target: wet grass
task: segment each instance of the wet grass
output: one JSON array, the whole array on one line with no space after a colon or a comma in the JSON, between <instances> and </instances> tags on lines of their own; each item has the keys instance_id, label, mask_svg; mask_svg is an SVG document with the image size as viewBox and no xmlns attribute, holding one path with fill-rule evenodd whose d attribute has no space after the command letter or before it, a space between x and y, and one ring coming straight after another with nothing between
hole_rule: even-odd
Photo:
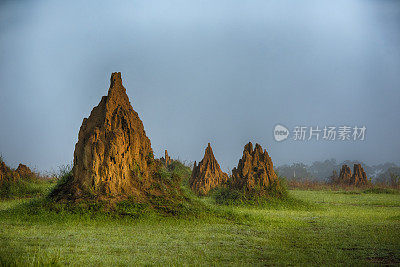
<instances>
[{"instance_id":1,"label":"wet grass","mask_svg":"<svg viewBox=\"0 0 400 267\"><path fill-rule=\"evenodd\" d=\"M206 209L196 216L165 216L152 212L137 217L93 212L78 212L49 210L43 204L43 199L39 198L33 200L21 199L0 201L0 265L137 265L305 265L400 264L400 195L367 193L356 194L328 191L311 191L291 190L288 195L294 200L277 202L263 207L220 205L216 205L212 198L200 198Z\"/></svg>"}]
</instances>

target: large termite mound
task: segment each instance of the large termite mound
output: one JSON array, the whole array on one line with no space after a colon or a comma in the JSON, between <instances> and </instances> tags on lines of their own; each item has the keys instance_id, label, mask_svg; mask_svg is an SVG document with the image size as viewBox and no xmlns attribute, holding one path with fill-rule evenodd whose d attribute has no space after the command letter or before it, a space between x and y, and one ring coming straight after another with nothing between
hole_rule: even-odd
<instances>
[{"instance_id":1,"label":"large termite mound","mask_svg":"<svg viewBox=\"0 0 400 267\"><path fill-rule=\"evenodd\" d=\"M351 170L349 166L345 164L343 165L342 165L337 183L342 184L350 184L351 182Z\"/></svg>"},{"instance_id":2,"label":"large termite mound","mask_svg":"<svg viewBox=\"0 0 400 267\"><path fill-rule=\"evenodd\" d=\"M370 181L369 181L365 172L361 165L362 164L354 164L353 173L351 180L351 184L354 185L359 186L363 186L370 185Z\"/></svg>"},{"instance_id":3,"label":"large termite mound","mask_svg":"<svg viewBox=\"0 0 400 267\"><path fill-rule=\"evenodd\" d=\"M365 172L361 165L362 164L354 164L353 170L353 174L351 174L351 170L350 167L344 164L341 169L339 177L337 181L337 183L342 185L359 186L365 186L370 185L370 181L369 181Z\"/></svg>"},{"instance_id":4,"label":"large termite mound","mask_svg":"<svg viewBox=\"0 0 400 267\"><path fill-rule=\"evenodd\" d=\"M200 195L206 195L210 190L219 186L227 182L229 176L221 170L220 166L214 156L210 143L208 143L203 159L199 162L198 166L195 161L190 181L189 179L189 184L193 191Z\"/></svg>"},{"instance_id":5,"label":"large termite mound","mask_svg":"<svg viewBox=\"0 0 400 267\"><path fill-rule=\"evenodd\" d=\"M157 198L167 199L180 196L180 188L170 180L160 178L158 171L162 165L160 161L154 159L150 141L145 132L142 121L132 107L123 85L120 72L111 74L111 81L107 96L103 96L99 104L92 111L89 117L84 119L79 132L78 141L75 147L72 175L62 184L53 191L52 196L58 199L66 199L73 200L85 198L114 199L133 199L138 202L150 202Z\"/></svg>"},{"instance_id":6,"label":"large termite mound","mask_svg":"<svg viewBox=\"0 0 400 267\"><path fill-rule=\"evenodd\" d=\"M278 178L273 168L273 164L271 159L266 150L263 151L262 147L258 144L255 145L254 150L251 142L245 145L242 158L240 159L237 167L232 170L232 178L230 182L230 186L235 189L248 192L255 192L266 193L272 184L280 183L279 182Z\"/></svg>"}]
</instances>

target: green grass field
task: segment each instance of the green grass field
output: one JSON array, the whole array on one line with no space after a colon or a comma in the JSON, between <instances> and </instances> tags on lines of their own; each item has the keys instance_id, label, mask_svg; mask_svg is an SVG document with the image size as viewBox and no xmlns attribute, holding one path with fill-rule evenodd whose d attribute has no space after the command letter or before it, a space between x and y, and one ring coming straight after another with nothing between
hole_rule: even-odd
<instances>
[{"instance_id":1,"label":"green grass field","mask_svg":"<svg viewBox=\"0 0 400 267\"><path fill-rule=\"evenodd\" d=\"M69 212L57 212L32 208L32 199L4 200L0 203L0 265L148 265L312 265L353 264L359 265L372 264L400 264L400 194L376 194L370 193L291 190L290 194L294 200L290 202L274 203L269 207L262 208L223 206L216 206L211 198L205 198L201 200L213 211L196 217L190 216L175 218L152 214L138 218L109 216L105 214L76 214Z\"/></svg>"}]
</instances>

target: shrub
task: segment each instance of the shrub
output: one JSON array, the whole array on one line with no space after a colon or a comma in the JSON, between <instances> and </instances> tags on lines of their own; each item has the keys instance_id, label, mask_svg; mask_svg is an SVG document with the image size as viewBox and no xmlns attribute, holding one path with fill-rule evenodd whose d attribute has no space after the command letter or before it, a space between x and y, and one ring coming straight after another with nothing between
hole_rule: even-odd
<instances>
[{"instance_id":1,"label":"shrub","mask_svg":"<svg viewBox=\"0 0 400 267\"><path fill-rule=\"evenodd\" d=\"M217 204L234 205L263 205L268 202L274 199L278 199L283 200L288 197L288 193L285 182L282 178L280 181L275 181L266 188L256 188L250 191L244 189L242 190L234 189L229 187L225 187L217 188L213 190L212 195L215 200Z\"/></svg>"},{"instance_id":2,"label":"shrub","mask_svg":"<svg viewBox=\"0 0 400 267\"><path fill-rule=\"evenodd\" d=\"M60 167L59 168L59 173L54 175L58 180L52 191L49 193L48 197L52 198L64 193L65 192L63 192L67 185L72 179L72 169L71 165L64 165Z\"/></svg>"}]
</instances>

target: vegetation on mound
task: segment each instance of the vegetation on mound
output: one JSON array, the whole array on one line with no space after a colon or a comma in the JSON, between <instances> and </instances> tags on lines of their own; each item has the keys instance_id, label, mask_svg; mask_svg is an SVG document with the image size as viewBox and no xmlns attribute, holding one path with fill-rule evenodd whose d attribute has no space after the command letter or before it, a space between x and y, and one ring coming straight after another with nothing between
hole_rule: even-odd
<instances>
[{"instance_id":1,"label":"vegetation on mound","mask_svg":"<svg viewBox=\"0 0 400 267\"><path fill-rule=\"evenodd\" d=\"M224 187L217 188L212 191L212 197L216 204L220 205L237 206L243 206L267 208L287 209L308 208L312 208L312 206L308 203L292 197L289 193L286 186L285 187L284 179L280 178L280 180L272 183L265 189L257 189L257 188L250 192L245 190L240 190Z\"/></svg>"},{"instance_id":2,"label":"vegetation on mound","mask_svg":"<svg viewBox=\"0 0 400 267\"><path fill-rule=\"evenodd\" d=\"M84 197L80 199L67 198L60 201L59 196L65 197L63 190L69 187L73 178L71 169L64 170L57 184L48 196L46 205L57 211L61 210L69 210L73 212L81 210L91 212L101 212L114 213L118 215L128 215L134 217L140 217L147 213L154 211L167 215L182 215L195 214L204 209L203 205L196 199L191 194L182 184L186 184L191 174L191 168L178 161L174 161L167 166L159 164L157 169L152 174L154 178L161 182L154 185L159 187L153 189L164 193L158 195L149 193L145 201L138 200L130 196L119 198L106 198L88 194Z\"/></svg>"},{"instance_id":3,"label":"vegetation on mound","mask_svg":"<svg viewBox=\"0 0 400 267\"><path fill-rule=\"evenodd\" d=\"M179 187L184 198L173 200L152 196L149 202L141 203L132 198L122 199L114 202L108 199L88 198L82 199L75 201L58 201L54 199L54 195L70 180L72 175L71 168L64 168L60 169L59 180L52 190L46 197L38 198L20 205L14 209L13 214L25 214L23 220L32 219L33 214L37 218L46 218L52 221L61 217L65 219L78 217L82 220L100 218L113 220L117 218L126 219L136 219L169 217L186 218L190 219L215 218L243 223L248 223L249 219L245 216L233 212L229 205L245 205L284 209L310 208L311 205L288 196L288 193L285 187L271 186L267 194L265 190L258 193L256 197L233 190L229 190L225 188L216 189L213 193L211 197L205 197L201 198L195 195L190 189L188 185L188 180L191 174L190 167L178 161L173 161L172 163L159 169L158 175L158 179L175 183L179 183ZM229 204L224 206L214 204L221 204Z\"/></svg>"},{"instance_id":4,"label":"vegetation on mound","mask_svg":"<svg viewBox=\"0 0 400 267\"><path fill-rule=\"evenodd\" d=\"M284 197L279 197L265 196L244 194L244 193L239 191L233 190L229 190L225 188L220 188L213 191L212 195L214 202L218 205L228 206L235 207L243 207L264 209L289 210L312 210L318 208L314 205L309 203L310 202L303 201L294 197L289 194Z\"/></svg>"}]
</instances>

